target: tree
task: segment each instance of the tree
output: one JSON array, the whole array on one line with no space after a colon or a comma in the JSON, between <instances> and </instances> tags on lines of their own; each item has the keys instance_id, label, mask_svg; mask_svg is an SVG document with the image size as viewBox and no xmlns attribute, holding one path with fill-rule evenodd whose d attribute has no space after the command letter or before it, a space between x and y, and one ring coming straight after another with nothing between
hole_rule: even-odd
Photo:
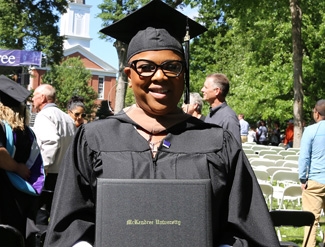
<instances>
[{"instance_id":1,"label":"tree","mask_svg":"<svg viewBox=\"0 0 325 247\"><path fill-rule=\"evenodd\" d=\"M59 63L63 56L63 37L59 36L58 24L61 14L65 13L68 5L68 0L44 1L22 0L0 0L0 48L10 49L31 50L41 51L45 54L48 64Z\"/></svg>"},{"instance_id":2,"label":"tree","mask_svg":"<svg viewBox=\"0 0 325 247\"><path fill-rule=\"evenodd\" d=\"M84 66L82 62L79 57L74 57L72 58L68 58L59 65L54 65L51 70L46 73L42 79L43 83L47 83L52 85L56 88L57 94L57 103L58 107L64 111L66 111L67 103L71 97L76 95L84 97L84 103L86 107L86 113L89 114L93 111L95 106L94 101L97 97L97 94L92 87L87 84L91 78L91 73Z\"/></svg>"},{"instance_id":3,"label":"tree","mask_svg":"<svg viewBox=\"0 0 325 247\"><path fill-rule=\"evenodd\" d=\"M278 120L283 123L295 116L297 128L295 145L299 145L301 132L301 121L311 121L310 110L318 99L324 97L325 91L322 81L325 75L325 42L323 38L325 33L325 13L319 10L325 9L325 2L320 0L299 2L295 0L284 1L248 0L239 1L233 0L188 0L171 2L165 1L174 7L178 5L196 7L199 13L197 20L207 27L208 31L191 41L190 67L191 91L200 91L207 74L215 72L225 73L231 81L231 90L226 100L235 111L244 113L247 119L255 122L261 118L268 122ZM125 3L109 0L105 0L102 6L104 26L108 25L124 16L142 5L142 1L129 1ZM120 76L127 61L120 62ZM127 46L119 51L126 53ZM120 6L116 10L112 6ZM203 112L207 114L207 106ZM299 15L301 9L303 16Z\"/></svg>"},{"instance_id":4,"label":"tree","mask_svg":"<svg viewBox=\"0 0 325 247\"><path fill-rule=\"evenodd\" d=\"M298 3L298 0L290 0L290 4L292 27L292 36L293 58L293 70L294 98L294 102L293 111L295 120L294 135L293 144L294 142L294 147L300 147L300 142L302 135L303 125L302 127L303 118L302 113L303 115L303 96L304 98L302 87L303 82L302 69L302 59L303 59L301 30L302 22L302 14L301 9Z\"/></svg>"},{"instance_id":5,"label":"tree","mask_svg":"<svg viewBox=\"0 0 325 247\"><path fill-rule=\"evenodd\" d=\"M201 86L206 74L213 72L221 72L227 74L231 81L231 89L228 102L236 112L244 112L248 119L255 120L259 119L284 121L295 116L298 130L295 130L296 138L296 145L300 145L301 123L303 119L310 119L309 114L302 115L302 107L309 112L311 106L315 104L315 99L323 96L319 93L324 91L319 80L324 74L324 42L318 38L324 33L324 13L318 9L324 9L324 3L320 1L305 1L298 6L298 1L274 1L246 0L240 1L226 0L212 1L208 0L198 1L191 2L199 6L200 19L208 28L208 32L202 35L200 39L192 43L192 68L191 81L195 83L200 80ZM299 14L300 9L304 11L303 20ZM200 87L193 85L195 89Z\"/></svg>"}]
</instances>

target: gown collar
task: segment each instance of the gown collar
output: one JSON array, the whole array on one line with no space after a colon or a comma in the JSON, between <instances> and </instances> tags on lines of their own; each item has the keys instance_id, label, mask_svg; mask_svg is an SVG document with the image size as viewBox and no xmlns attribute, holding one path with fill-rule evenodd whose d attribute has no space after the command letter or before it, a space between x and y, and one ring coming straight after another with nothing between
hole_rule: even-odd
<instances>
[{"instance_id":1,"label":"gown collar","mask_svg":"<svg viewBox=\"0 0 325 247\"><path fill-rule=\"evenodd\" d=\"M156 134L166 130L179 123L191 117L191 115L184 113L181 108L177 108L177 111L166 115L160 116L151 116L146 113L143 109L135 105L131 106L123 109L126 115L142 128L148 132L154 134Z\"/></svg>"}]
</instances>

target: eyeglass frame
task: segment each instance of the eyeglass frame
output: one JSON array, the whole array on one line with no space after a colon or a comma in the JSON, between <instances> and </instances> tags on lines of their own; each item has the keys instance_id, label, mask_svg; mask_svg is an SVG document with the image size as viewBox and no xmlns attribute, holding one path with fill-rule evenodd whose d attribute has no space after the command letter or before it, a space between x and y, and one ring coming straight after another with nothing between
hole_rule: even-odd
<instances>
[{"instance_id":1,"label":"eyeglass frame","mask_svg":"<svg viewBox=\"0 0 325 247\"><path fill-rule=\"evenodd\" d=\"M135 60L128 64L128 66L134 70L139 76L144 77L152 77L157 71L159 67L162 70L163 74L169 78L175 78L179 76L184 70L186 65L185 61L179 60L169 60L164 62L159 65L154 62L150 60L142 59L137 59L139 60ZM149 63L155 65L155 70L151 72L153 73L150 75L141 75L140 72L138 72L136 65L139 61L144 61ZM164 65L172 62L177 62L181 64L181 71L176 74L172 76L166 74L163 68L163 64ZM148 71L147 73L149 73Z\"/></svg>"},{"instance_id":2,"label":"eyeglass frame","mask_svg":"<svg viewBox=\"0 0 325 247\"><path fill-rule=\"evenodd\" d=\"M80 115L83 119L84 118L86 117L86 113L76 113L70 110L71 113L73 113L74 117L78 118Z\"/></svg>"}]
</instances>

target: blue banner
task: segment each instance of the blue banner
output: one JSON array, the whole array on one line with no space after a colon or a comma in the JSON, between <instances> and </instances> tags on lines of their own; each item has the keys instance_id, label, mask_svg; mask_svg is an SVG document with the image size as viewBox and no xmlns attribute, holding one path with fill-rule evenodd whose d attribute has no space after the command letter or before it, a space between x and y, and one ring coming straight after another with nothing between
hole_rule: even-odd
<instances>
[{"instance_id":1,"label":"blue banner","mask_svg":"<svg viewBox=\"0 0 325 247\"><path fill-rule=\"evenodd\" d=\"M31 65L35 65L41 67L41 63L42 53L38 51L34 51L14 50L0 50L0 66L16 66Z\"/></svg>"}]
</instances>

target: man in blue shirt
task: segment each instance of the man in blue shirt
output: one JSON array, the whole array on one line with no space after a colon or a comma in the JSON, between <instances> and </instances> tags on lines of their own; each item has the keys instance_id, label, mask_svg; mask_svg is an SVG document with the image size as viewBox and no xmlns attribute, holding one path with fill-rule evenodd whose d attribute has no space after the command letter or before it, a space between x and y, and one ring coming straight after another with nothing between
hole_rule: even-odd
<instances>
[{"instance_id":1,"label":"man in blue shirt","mask_svg":"<svg viewBox=\"0 0 325 247\"><path fill-rule=\"evenodd\" d=\"M325 100L322 99L317 102L313 111L313 117L316 123L305 128L301 141L299 160L299 177L301 182L302 194L302 202L303 210L311 211L315 216L315 222L307 246L316 246L316 230L318 222L320 218L321 210L324 209L325 201ZM309 228L305 229L305 237L306 235Z\"/></svg>"},{"instance_id":2,"label":"man in blue shirt","mask_svg":"<svg viewBox=\"0 0 325 247\"><path fill-rule=\"evenodd\" d=\"M240 131L241 139L242 143L248 142L247 141L248 132L250 128L249 123L245 120L244 119L244 114L239 114L238 117L239 122L240 126Z\"/></svg>"}]
</instances>

